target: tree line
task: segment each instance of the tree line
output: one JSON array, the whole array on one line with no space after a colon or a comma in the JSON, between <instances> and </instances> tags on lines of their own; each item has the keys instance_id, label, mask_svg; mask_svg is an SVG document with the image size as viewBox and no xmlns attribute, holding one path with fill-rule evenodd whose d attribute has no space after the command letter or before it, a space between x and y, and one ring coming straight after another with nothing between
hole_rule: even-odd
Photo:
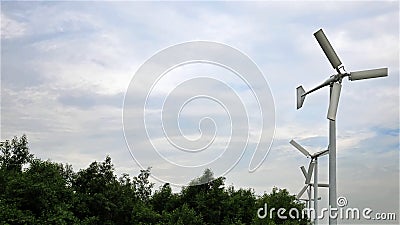
<instances>
[{"instance_id":1,"label":"tree line","mask_svg":"<svg viewBox=\"0 0 400 225\"><path fill-rule=\"evenodd\" d=\"M177 194L172 191L170 184L166 183L157 188L149 181L150 169L141 170L137 176L131 176L125 173L118 177L114 173L114 167L108 155L103 162L93 162L86 168L75 172L70 164L63 164L36 158L29 150L26 134L9 140L2 141L0 145L1 150L0 159L0 224L127 224L177 224L182 225L227 224L307 224L307 219L281 219L275 213L265 218L259 218L256 211L267 203L269 208L286 208L286 217L290 208L296 208L300 211L304 208L304 204L300 203L285 189L273 188L272 193L265 193L260 196L256 195L252 189L236 189L232 186L226 186L224 177L214 178L211 170L206 170L200 177L193 179L192 184L182 188ZM209 182L203 183L204 179Z\"/></svg>"}]
</instances>

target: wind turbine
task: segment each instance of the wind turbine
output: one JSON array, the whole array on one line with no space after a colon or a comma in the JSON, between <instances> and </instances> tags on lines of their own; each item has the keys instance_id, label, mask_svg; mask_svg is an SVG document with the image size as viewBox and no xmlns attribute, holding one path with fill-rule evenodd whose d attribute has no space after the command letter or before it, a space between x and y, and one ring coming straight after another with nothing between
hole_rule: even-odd
<instances>
[{"instance_id":1,"label":"wind turbine","mask_svg":"<svg viewBox=\"0 0 400 225\"><path fill-rule=\"evenodd\" d=\"M333 208L337 208L336 197L337 199L336 186L336 117L340 94L341 88L341 83L343 78L347 76L350 81L382 77L388 76L388 68L383 68L353 72L347 73L341 61L334 50L324 33L322 29L319 29L314 35L323 51L334 69L336 70L337 74L332 76L324 82L316 87L306 92L302 86L297 87L297 109L301 108L307 95L325 86L330 86L330 99L327 116L329 120L329 193L329 205ZM329 217L329 224L337 224L336 218Z\"/></svg>"},{"instance_id":2,"label":"wind turbine","mask_svg":"<svg viewBox=\"0 0 400 225\"><path fill-rule=\"evenodd\" d=\"M308 187L309 187L311 191L311 186L313 186L314 187L314 209L315 213L314 224L316 225L318 222L318 200L315 200L316 199L318 199L318 187L329 187L329 185L327 184L319 184L318 181L318 157L328 154L329 150L323 150L312 154L299 144L296 141L292 140L289 143L293 146L308 158L311 158L308 170L307 172L303 166L300 167L302 172L305 177L305 185L298 195L297 196L298 200L301 197ZM313 171L314 173L314 183L311 183L311 178ZM310 193L308 193L309 197L310 202L311 202L311 198Z\"/></svg>"}]
</instances>

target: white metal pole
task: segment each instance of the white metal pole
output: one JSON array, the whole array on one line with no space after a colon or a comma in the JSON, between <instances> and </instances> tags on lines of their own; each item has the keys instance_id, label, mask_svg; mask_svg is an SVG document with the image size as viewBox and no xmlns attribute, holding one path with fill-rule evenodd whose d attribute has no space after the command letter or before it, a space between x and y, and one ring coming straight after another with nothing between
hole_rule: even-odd
<instances>
[{"instance_id":1,"label":"white metal pole","mask_svg":"<svg viewBox=\"0 0 400 225\"><path fill-rule=\"evenodd\" d=\"M335 120L329 120L329 202L330 208L336 209L337 207L337 202L336 181L336 124ZM337 219L335 218L331 218L331 216L329 216L329 225L336 225L337 223ZM330 87L330 95L332 95L332 84Z\"/></svg>"},{"instance_id":2,"label":"white metal pole","mask_svg":"<svg viewBox=\"0 0 400 225\"><path fill-rule=\"evenodd\" d=\"M314 221L314 225L317 225L318 223L318 158L317 156L314 160L314 194L314 212L315 216Z\"/></svg>"},{"instance_id":3,"label":"white metal pole","mask_svg":"<svg viewBox=\"0 0 400 225\"><path fill-rule=\"evenodd\" d=\"M310 210L312 206L311 203L312 199L311 198L311 185L308 185L308 191L307 189L309 199L308 203L309 201L308 209Z\"/></svg>"}]
</instances>

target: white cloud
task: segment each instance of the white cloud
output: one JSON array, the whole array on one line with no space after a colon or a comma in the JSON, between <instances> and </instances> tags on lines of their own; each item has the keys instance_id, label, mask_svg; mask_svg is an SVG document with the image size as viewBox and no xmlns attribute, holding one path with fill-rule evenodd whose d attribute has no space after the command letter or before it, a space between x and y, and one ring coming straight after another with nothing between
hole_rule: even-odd
<instances>
[{"instance_id":1,"label":"white cloud","mask_svg":"<svg viewBox=\"0 0 400 225\"><path fill-rule=\"evenodd\" d=\"M10 18L2 12L1 15L1 39L11 39L21 37L25 35L27 27L25 23L19 22Z\"/></svg>"}]
</instances>

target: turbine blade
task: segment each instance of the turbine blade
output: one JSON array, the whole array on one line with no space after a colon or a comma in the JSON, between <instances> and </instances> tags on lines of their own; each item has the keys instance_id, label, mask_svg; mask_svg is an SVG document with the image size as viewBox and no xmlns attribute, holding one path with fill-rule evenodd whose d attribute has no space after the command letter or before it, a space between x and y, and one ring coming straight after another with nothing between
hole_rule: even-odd
<instances>
[{"instance_id":1,"label":"turbine blade","mask_svg":"<svg viewBox=\"0 0 400 225\"><path fill-rule=\"evenodd\" d=\"M302 147L302 146L292 139L289 143L297 149L307 157L309 157L310 156L311 158L311 155L307 150Z\"/></svg>"},{"instance_id":2,"label":"turbine blade","mask_svg":"<svg viewBox=\"0 0 400 225\"><path fill-rule=\"evenodd\" d=\"M349 80L353 81L356 80L368 79L372 78L383 77L388 76L388 68L381 68L379 69L366 70L362 71L351 72L349 76Z\"/></svg>"},{"instance_id":3,"label":"turbine blade","mask_svg":"<svg viewBox=\"0 0 400 225\"><path fill-rule=\"evenodd\" d=\"M310 162L308 170L306 179L305 184L310 184L310 181L312 176L314 165L314 163L312 162Z\"/></svg>"},{"instance_id":4,"label":"turbine blade","mask_svg":"<svg viewBox=\"0 0 400 225\"><path fill-rule=\"evenodd\" d=\"M303 174L306 179L307 177L307 173L304 166L302 166L300 167Z\"/></svg>"},{"instance_id":5,"label":"turbine blade","mask_svg":"<svg viewBox=\"0 0 400 225\"><path fill-rule=\"evenodd\" d=\"M341 88L341 84L337 83L334 83L332 89L328 111L327 116L327 118L334 121L336 118L337 111L340 95Z\"/></svg>"},{"instance_id":6,"label":"turbine blade","mask_svg":"<svg viewBox=\"0 0 400 225\"><path fill-rule=\"evenodd\" d=\"M311 185L307 190L307 194L309 199L311 199L311 187L310 189Z\"/></svg>"},{"instance_id":7,"label":"turbine blade","mask_svg":"<svg viewBox=\"0 0 400 225\"><path fill-rule=\"evenodd\" d=\"M305 185L301 190L296 197L298 199L302 196L307 189L308 187L308 185Z\"/></svg>"},{"instance_id":8,"label":"turbine blade","mask_svg":"<svg viewBox=\"0 0 400 225\"><path fill-rule=\"evenodd\" d=\"M305 94L303 97L303 95L305 92L304 88L301 86L300 86L296 88L297 96L297 109L301 108L303 104L305 99Z\"/></svg>"},{"instance_id":9,"label":"turbine blade","mask_svg":"<svg viewBox=\"0 0 400 225\"><path fill-rule=\"evenodd\" d=\"M329 41L325 35L322 29L321 29L314 33L314 35L322 49L334 69L338 70L339 67L342 63L331 45Z\"/></svg>"}]
</instances>

